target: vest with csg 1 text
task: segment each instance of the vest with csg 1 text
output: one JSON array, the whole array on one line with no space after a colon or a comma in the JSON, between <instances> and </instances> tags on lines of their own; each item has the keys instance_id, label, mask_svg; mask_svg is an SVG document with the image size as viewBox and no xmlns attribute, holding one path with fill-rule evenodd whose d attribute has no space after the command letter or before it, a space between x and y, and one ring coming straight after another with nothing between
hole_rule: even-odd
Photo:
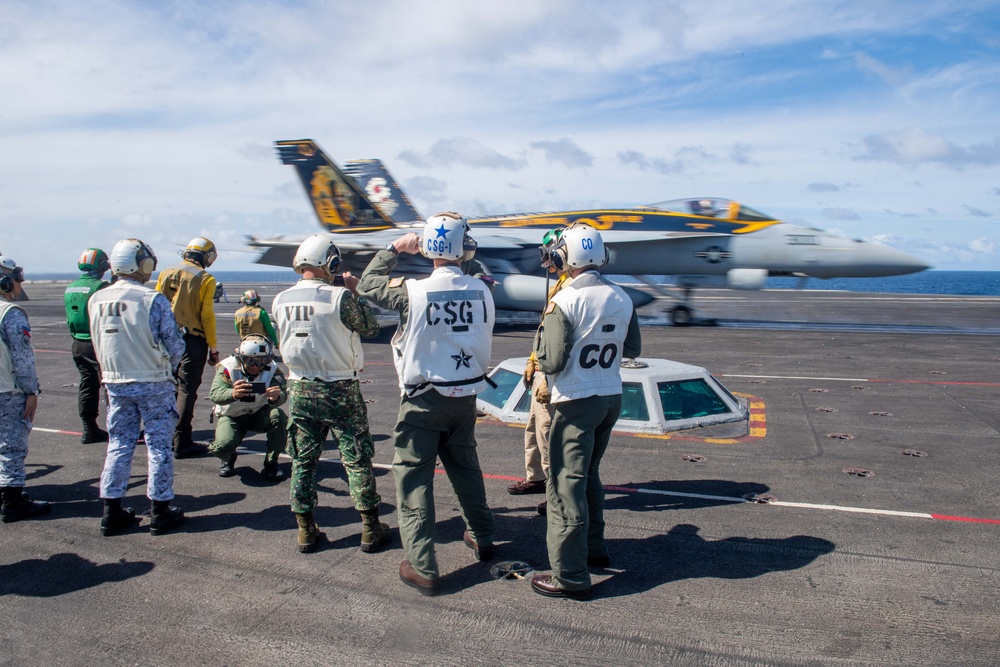
<instances>
[{"instance_id":1,"label":"vest with csg 1 text","mask_svg":"<svg viewBox=\"0 0 1000 667\"><path fill-rule=\"evenodd\" d=\"M563 370L548 377L552 404L593 396L609 396L623 393L620 371L624 343L633 310L633 303L621 288L604 279L595 271L586 271L566 284L552 299L566 317L574 335L567 364Z\"/></svg>"},{"instance_id":2,"label":"vest with csg 1 text","mask_svg":"<svg viewBox=\"0 0 1000 667\"><path fill-rule=\"evenodd\" d=\"M480 279L464 274L455 265L437 268L429 277L420 280L410 279L405 280L408 297L408 318L404 329L398 329L392 340L395 364L403 394L412 397L433 389L447 398L474 395L486 389L485 373L491 359L492 332L495 320L494 302L489 289Z\"/></svg>"},{"instance_id":3,"label":"vest with csg 1 text","mask_svg":"<svg viewBox=\"0 0 1000 667\"><path fill-rule=\"evenodd\" d=\"M92 340L102 372L103 382L107 384L138 382L155 382L174 381L169 353L163 344L155 340L150 324L150 313L154 299L160 294L152 288L122 280L95 293L91 298L89 305Z\"/></svg>"},{"instance_id":4,"label":"vest with csg 1 text","mask_svg":"<svg viewBox=\"0 0 1000 667\"><path fill-rule=\"evenodd\" d=\"M318 280L303 279L275 297L271 311L278 328L283 361L289 368L289 379L314 379L329 382L355 378L363 368L363 352L359 334L346 326L341 319L341 303L348 291L343 287L330 285Z\"/></svg>"}]
</instances>

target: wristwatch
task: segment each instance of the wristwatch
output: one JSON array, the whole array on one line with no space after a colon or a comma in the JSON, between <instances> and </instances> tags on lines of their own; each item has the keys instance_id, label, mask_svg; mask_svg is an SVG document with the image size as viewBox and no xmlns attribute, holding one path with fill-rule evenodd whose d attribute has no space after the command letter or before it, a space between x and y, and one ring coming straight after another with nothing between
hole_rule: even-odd
<instances>
[{"instance_id":1,"label":"wristwatch","mask_svg":"<svg viewBox=\"0 0 1000 667\"><path fill-rule=\"evenodd\" d=\"M394 256L398 256L400 252L396 248L393 243L389 243L386 247L385 249L391 252Z\"/></svg>"}]
</instances>

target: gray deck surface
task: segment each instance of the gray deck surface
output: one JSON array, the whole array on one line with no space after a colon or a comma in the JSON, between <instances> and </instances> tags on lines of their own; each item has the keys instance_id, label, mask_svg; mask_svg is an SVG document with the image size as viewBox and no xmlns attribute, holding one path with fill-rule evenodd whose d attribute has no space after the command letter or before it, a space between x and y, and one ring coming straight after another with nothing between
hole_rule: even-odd
<instances>
[{"instance_id":1,"label":"gray deck surface","mask_svg":"<svg viewBox=\"0 0 1000 667\"><path fill-rule=\"evenodd\" d=\"M248 438L234 478L219 479L214 457L177 461L175 489L189 520L173 534L152 538L146 522L120 537L100 537L98 484L105 448L79 444L74 369L61 306L62 284L33 284L28 304L43 392L30 443L28 491L55 504L45 519L0 525L1 664L15 665L325 665L329 664L706 665L1000 665L1000 503L997 492L1000 434L1000 299L816 292L698 292L697 306L719 320L720 327L644 327L644 354L707 367L733 391L752 397L758 406L753 435L733 443L708 442L694 433L660 439L616 435L602 466L612 567L595 573L594 600L585 603L538 597L524 580L496 580L462 543L463 524L445 477L437 477L437 536L444 594L427 599L399 583L400 538L376 555L358 551L359 525L334 448L328 448L316 516L330 543L316 554L297 554L287 481L275 486L259 480L263 436ZM488 496L497 518L498 561L520 560L545 571L544 519L534 511L542 496L509 496L505 486L524 475L521 429L484 421L477 431ZM366 346L365 394L377 450L378 480L391 527L397 526L390 464L398 392L387 346L390 325ZM495 332L494 361L528 353L533 327L500 325ZM145 449L137 448L128 503L145 510ZM234 348L233 301L218 307L222 351ZM211 440L207 399L196 411L196 437ZM748 493L773 495L775 505L741 502ZM267 305L280 286L256 286ZM875 472L859 478L841 472L850 466ZM706 457L700 464L682 460L687 453ZM646 307L644 318L656 320L656 307ZM246 286L231 284L227 292L237 296Z\"/></svg>"}]
</instances>

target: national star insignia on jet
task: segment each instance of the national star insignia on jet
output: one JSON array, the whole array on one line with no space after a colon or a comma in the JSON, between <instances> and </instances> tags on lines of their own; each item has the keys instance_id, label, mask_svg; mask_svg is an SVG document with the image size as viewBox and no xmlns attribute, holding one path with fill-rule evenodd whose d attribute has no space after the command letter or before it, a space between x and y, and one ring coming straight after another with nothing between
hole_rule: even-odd
<instances>
[{"instance_id":1,"label":"national star insignia on jet","mask_svg":"<svg viewBox=\"0 0 1000 667\"><path fill-rule=\"evenodd\" d=\"M462 366L469 368L471 368L469 361L473 356L464 352L464 349L461 349L459 353L455 355L451 355L452 359L456 360L456 370Z\"/></svg>"},{"instance_id":2,"label":"national star insignia on jet","mask_svg":"<svg viewBox=\"0 0 1000 667\"><path fill-rule=\"evenodd\" d=\"M446 238L447 234L447 230L443 224L438 228L434 230L437 234L437 238Z\"/></svg>"}]
</instances>

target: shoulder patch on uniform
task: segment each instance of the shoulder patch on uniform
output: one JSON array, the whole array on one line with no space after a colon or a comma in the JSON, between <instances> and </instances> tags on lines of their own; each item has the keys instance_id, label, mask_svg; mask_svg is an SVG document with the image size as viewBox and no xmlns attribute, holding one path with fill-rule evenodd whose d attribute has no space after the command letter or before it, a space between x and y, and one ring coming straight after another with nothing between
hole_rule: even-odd
<instances>
[{"instance_id":1,"label":"shoulder patch on uniform","mask_svg":"<svg viewBox=\"0 0 1000 667\"><path fill-rule=\"evenodd\" d=\"M553 312L556 306L557 305L553 302L549 302L546 307L543 314L545 315L549 314Z\"/></svg>"},{"instance_id":2,"label":"shoulder patch on uniform","mask_svg":"<svg viewBox=\"0 0 1000 667\"><path fill-rule=\"evenodd\" d=\"M388 283L388 287L393 288L401 286L404 282L405 278L403 277L398 277L396 278L392 278Z\"/></svg>"}]
</instances>

